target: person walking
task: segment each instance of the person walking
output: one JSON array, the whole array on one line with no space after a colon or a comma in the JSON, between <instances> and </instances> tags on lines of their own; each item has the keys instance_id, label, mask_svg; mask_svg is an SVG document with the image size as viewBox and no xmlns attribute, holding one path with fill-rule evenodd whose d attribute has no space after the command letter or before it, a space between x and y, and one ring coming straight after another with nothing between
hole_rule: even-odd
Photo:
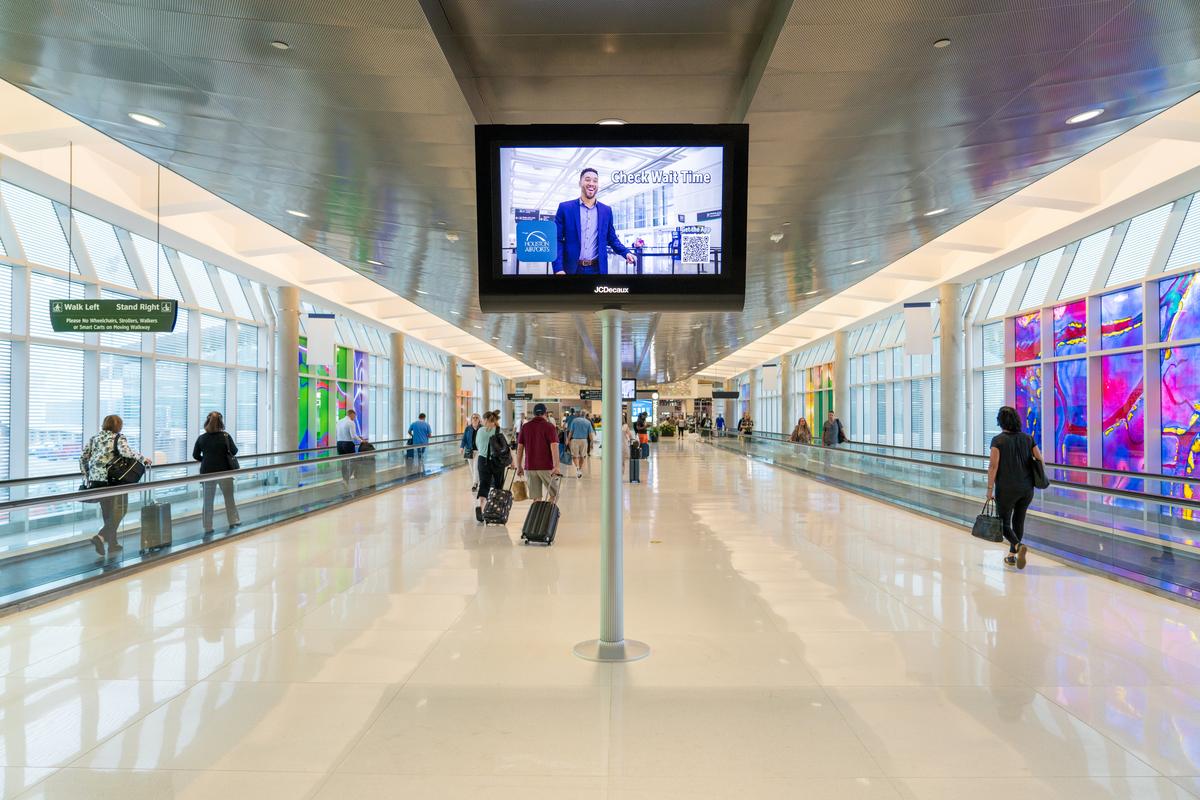
<instances>
[{"instance_id":1,"label":"person walking","mask_svg":"<svg viewBox=\"0 0 1200 800\"><path fill-rule=\"evenodd\" d=\"M193 450L193 459L200 462L200 474L230 472L240 468L235 458L238 451L236 444L225 428L222 413L212 410L207 416L204 425L204 431L196 440ZM241 524L236 504L232 477L202 483L202 527L205 537L213 534L213 517L215 494L218 486L222 492L228 529L233 530Z\"/></svg>"},{"instance_id":2,"label":"person walking","mask_svg":"<svg viewBox=\"0 0 1200 800\"><path fill-rule=\"evenodd\" d=\"M812 443L812 432L805 418L801 417L798 421L790 436L790 442L808 445Z\"/></svg>"},{"instance_id":3,"label":"person walking","mask_svg":"<svg viewBox=\"0 0 1200 800\"><path fill-rule=\"evenodd\" d=\"M582 478L588 459L591 440L594 435L594 426L586 413L581 412L571 419L567 431L567 443L577 474L577 478Z\"/></svg>"},{"instance_id":4,"label":"person walking","mask_svg":"<svg viewBox=\"0 0 1200 800\"><path fill-rule=\"evenodd\" d=\"M627 470L629 477L630 483L640 483L640 473L638 459L640 459L640 446L637 442L637 436L633 433L626 413L623 417L621 433L623 464L623 470ZM638 451L635 456L634 449L636 447Z\"/></svg>"},{"instance_id":5,"label":"person walking","mask_svg":"<svg viewBox=\"0 0 1200 800\"><path fill-rule=\"evenodd\" d=\"M716 419L716 426L717 436L721 437L725 435L726 423L723 414L719 413Z\"/></svg>"},{"instance_id":6,"label":"person walking","mask_svg":"<svg viewBox=\"0 0 1200 800\"><path fill-rule=\"evenodd\" d=\"M749 411L745 411L738 423L737 428L740 435L746 438L750 438L753 434L754 423Z\"/></svg>"},{"instance_id":7,"label":"person walking","mask_svg":"<svg viewBox=\"0 0 1200 800\"><path fill-rule=\"evenodd\" d=\"M410 424L408 429L409 443L416 448L418 461L423 463L425 456L426 445L428 445L432 434L431 428L426 419L426 414L423 412L418 415L418 419Z\"/></svg>"},{"instance_id":8,"label":"person walking","mask_svg":"<svg viewBox=\"0 0 1200 800\"><path fill-rule=\"evenodd\" d=\"M133 450L122 433L123 419L118 415L108 415L103 419L100 432L90 438L81 452L79 464L86 488L99 488L109 486L107 473L109 465L118 457L137 459L147 466L151 465L151 460ZM99 499L103 525L99 532L90 539L98 555L105 556L105 547L110 558L124 550L117 537L117 532L127 511L128 499L126 494Z\"/></svg>"},{"instance_id":9,"label":"person walking","mask_svg":"<svg viewBox=\"0 0 1200 800\"><path fill-rule=\"evenodd\" d=\"M482 424L482 419L478 413L472 413L464 432L460 445L465 459L468 463L472 479L471 492L477 491L479 482L477 460L476 435Z\"/></svg>"},{"instance_id":10,"label":"person walking","mask_svg":"<svg viewBox=\"0 0 1200 800\"><path fill-rule=\"evenodd\" d=\"M499 419L500 415L498 411L486 411L482 418L483 424L476 434L476 445L478 449L477 466L479 480L476 497L475 515L478 522L484 522L483 513L489 491L493 488L503 488L505 466L497 463L491 456L491 444L494 437L503 435L499 428Z\"/></svg>"},{"instance_id":11,"label":"person walking","mask_svg":"<svg viewBox=\"0 0 1200 800\"><path fill-rule=\"evenodd\" d=\"M528 496L532 500L541 500L543 485L546 489L548 499L552 497L552 477L561 474L558 464L558 433L553 424L546 419L547 410L545 404L539 403L534 406L534 417L524 424L518 437L516 460L518 478L526 476Z\"/></svg>"},{"instance_id":12,"label":"person walking","mask_svg":"<svg viewBox=\"0 0 1200 800\"><path fill-rule=\"evenodd\" d=\"M357 415L355 410L351 409L338 422L335 429L336 443L336 452L340 456L357 453L357 444L366 440L358 434L356 419ZM354 468L354 459L343 459L340 464L343 482L348 486L353 476Z\"/></svg>"},{"instance_id":13,"label":"person walking","mask_svg":"<svg viewBox=\"0 0 1200 800\"><path fill-rule=\"evenodd\" d=\"M1034 438L1022 432L1020 416L1013 407L1003 406L998 411L997 422L1002 431L991 440L987 490L987 499L995 501L996 513L1002 519L1004 537L1009 543L1009 552L1005 558L1006 564L1022 569L1026 567L1027 549L1023 542L1026 515L1034 495L1033 459L1044 460Z\"/></svg>"},{"instance_id":14,"label":"person walking","mask_svg":"<svg viewBox=\"0 0 1200 800\"><path fill-rule=\"evenodd\" d=\"M834 411L830 410L827 414L827 420L823 423L822 436L822 444L827 447L833 447L839 444L847 441L843 426L839 418L836 416Z\"/></svg>"}]
</instances>

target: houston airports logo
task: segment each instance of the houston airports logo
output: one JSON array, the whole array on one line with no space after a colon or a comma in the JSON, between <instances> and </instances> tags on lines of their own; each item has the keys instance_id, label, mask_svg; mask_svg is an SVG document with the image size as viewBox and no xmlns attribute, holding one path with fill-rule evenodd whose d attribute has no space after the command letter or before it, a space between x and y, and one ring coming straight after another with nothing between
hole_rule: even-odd
<instances>
[{"instance_id":1,"label":"houston airports logo","mask_svg":"<svg viewBox=\"0 0 1200 800\"><path fill-rule=\"evenodd\" d=\"M549 220L523 220L517 222L516 237L516 253L518 260L525 262L549 262L554 260L556 256L556 249L557 230L554 222Z\"/></svg>"}]
</instances>

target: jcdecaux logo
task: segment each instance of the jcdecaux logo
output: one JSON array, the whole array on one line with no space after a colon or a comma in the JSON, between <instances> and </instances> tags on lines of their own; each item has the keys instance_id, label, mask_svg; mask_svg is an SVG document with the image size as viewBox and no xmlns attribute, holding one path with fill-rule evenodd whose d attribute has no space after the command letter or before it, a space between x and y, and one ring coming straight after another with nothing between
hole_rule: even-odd
<instances>
[{"instance_id":1,"label":"jcdecaux logo","mask_svg":"<svg viewBox=\"0 0 1200 800\"><path fill-rule=\"evenodd\" d=\"M525 220L517 222L516 237L516 253L518 260L528 262L544 262L553 261L556 256L556 243L557 235L555 222L547 220Z\"/></svg>"}]
</instances>

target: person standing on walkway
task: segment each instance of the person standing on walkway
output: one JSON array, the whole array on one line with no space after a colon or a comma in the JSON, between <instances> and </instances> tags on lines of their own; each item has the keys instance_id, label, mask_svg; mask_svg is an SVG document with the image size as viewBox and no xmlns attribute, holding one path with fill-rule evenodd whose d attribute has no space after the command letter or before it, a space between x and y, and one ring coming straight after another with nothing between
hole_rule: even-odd
<instances>
[{"instance_id":1,"label":"person standing on walkway","mask_svg":"<svg viewBox=\"0 0 1200 800\"><path fill-rule=\"evenodd\" d=\"M740 435L746 438L752 437L753 433L754 423L749 411L745 411L738 423L737 428Z\"/></svg>"},{"instance_id":2,"label":"person standing on walkway","mask_svg":"<svg viewBox=\"0 0 1200 800\"><path fill-rule=\"evenodd\" d=\"M583 478L584 468L587 464L591 440L594 434L594 426L586 413L582 412L572 418L568 426L568 445L577 474L577 478Z\"/></svg>"},{"instance_id":3,"label":"person standing on walkway","mask_svg":"<svg viewBox=\"0 0 1200 800\"><path fill-rule=\"evenodd\" d=\"M997 420L1002 432L991 440L987 493L987 499L995 501L996 513L1002 519L1004 537L1011 547L1004 563L1025 569L1028 548L1023 544L1024 529L1026 514L1034 495L1033 458L1043 462L1042 455L1033 437L1021 431L1021 419L1016 410L1008 405L999 409Z\"/></svg>"},{"instance_id":4,"label":"person standing on walkway","mask_svg":"<svg viewBox=\"0 0 1200 800\"><path fill-rule=\"evenodd\" d=\"M236 444L225 428L222 414L216 410L208 414L204 424L204 432L196 440L193 450L193 459L200 462L199 474L207 474L233 471L239 468L235 457L238 451ZM241 523L235 500L233 478L202 482L202 525L204 536L213 535L213 517L215 495L218 485L223 495L228 529L232 530ZM350 411L348 416L356 412Z\"/></svg>"},{"instance_id":5,"label":"person standing on walkway","mask_svg":"<svg viewBox=\"0 0 1200 800\"><path fill-rule=\"evenodd\" d=\"M468 464L472 478L472 492L477 491L479 482L477 460L476 435L482 424L481 416L477 413L473 413L464 431L460 446L463 452L464 457Z\"/></svg>"},{"instance_id":6,"label":"person standing on walkway","mask_svg":"<svg viewBox=\"0 0 1200 800\"><path fill-rule=\"evenodd\" d=\"M428 445L432 434L431 428L426 419L426 414L422 412L418 415L418 419L410 424L408 431L410 443L416 447L418 460L423 463L425 456L425 451L427 448L423 445Z\"/></svg>"},{"instance_id":7,"label":"person standing on walkway","mask_svg":"<svg viewBox=\"0 0 1200 800\"><path fill-rule=\"evenodd\" d=\"M357 444L365 440L359 435L356 420L356 411L349 409L344 417L338 421L335 429L336 443L336 451L339 456L357 453ZM343 482L349 485L354 469L353 459L344 459L340 464Z\"/></svg>"},{"instance_id":8,"label":"person standing on walkway","mask_svg":"<svg viewBox=\"0 0 1200 800\"><path fill-rule=\"evenodd\" d=\"M117 456L141 460L147 467L152 463L149 459L133 450L121 432L124 423L119 415L108 415L103 420L100 432L90 438L80 453L80 467L87 488L99 488L108 486L108 467ZM109 558L118 554L124 549L118 542L117 533L127 511L128 499L126 494L99 499L103 525L98 534L90 538L98 555L105 556L105 545Z\"/></svg>"},{"instance_id":9,"label":"person standing on walkway","mask_svg":"<svg viewBox=\"0 0 1200 800\"><path fill-rule=\"evenodd\" d=\"M716 428L717 436L720 437L724 436L726 427L725 418L724 420L723 414L718 414L716 421Z\"/></svg>"},{"instance_id":10,"label":"person standing on walkway","mask_svg":"<svg viewBox=\"0 0 1200 800\"><path fill-rule=\"evenodd\" d=\"M794 428L790 437L790 442L808 445L812 443L812 432L805 418L801 417Z\"/></svg>"},{"instance_id":11,"label":"person standing on walkway","mask_svg":"<svg viewBox=\"0 0 1200 800\"><path fill-rule=\"evenodd\" d=\"M542 499L542 487L546 486L547 498L551 497L552 476L561 475L558 464L558 433L554 426L546 418L546 405L539 403L534 406L534 417L522 426L518 439L516 458L517 477L527 476L527 487L529 498L536 501Z\"/></svg>"},{"instance_id":12,"label":"person standing on walkway","mask_svg":"<svg viewBox=\"0 0 1200 800\"><path fill-rule=\"evenodd\" d=\"M847 439L840 419L835 414L831 409L827 414L827 418L823 425L822 434L822 444L827 447L833 447L848 440Z\"/></svg>"},{"instance_id":13,"label":"person standing on walkway","mask_svg":"<svg viewBox=\"0 0 1200 800\"><path fill-rule=\"evenodd\" d=\"M477 468L479 479L475 512L477 522L483 522L483 512L489 492L492 488L503 488L504 474L505 469L491 458L491 441L496 436L504 436L499 427L499 411L488 411L483 414L483 425L476 433L476 445L478 449Z\"/></svg>"}]
</instances>

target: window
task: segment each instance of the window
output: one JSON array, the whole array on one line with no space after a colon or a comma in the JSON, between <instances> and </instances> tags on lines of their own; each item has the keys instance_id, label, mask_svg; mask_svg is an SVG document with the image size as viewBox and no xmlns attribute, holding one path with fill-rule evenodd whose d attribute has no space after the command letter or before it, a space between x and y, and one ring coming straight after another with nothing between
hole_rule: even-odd
<instances>
[{"instance_id":1,"label":"window","mask_svg":"<svg viewBox=\"0 0 1200 800\"><path fill-rule=\"evenodd\" d=\"M238 356L237 363L242 366L255 367L259 366L258 348L259 328L242 323L238 323Z\"/></svg>"},{"instance_id":2,"label":"window","mask_svg":"<svg viewBox=\"0 0 1200 800\"><path fill-rule=\"evenodd\" d=\"M933 450L942 450L942 441L940 421L941 419L941 398L940 394L941 382L941 378L932 378L930 389L931 429L932 440L931 444Z\"/></svg>"},{"instance_id":3,"label":"window","mask_svg":"<svg viewBox=\"0 0 1200 800\"><path fill-rule=\"evenodd\" d=\"M83 384L80 378L83 372L84 353L80 350L31 343L29 347L29 407L28 411L29 443L28 475L34 477L78 472L78 463L84 438L83 424Z\"/></svg>"},{"instance_id":4,"label":"window","mask_svg":"<svg viewBox=\"0 0 1200 800\"><path fill-rule=\"evenodd\" d=\"M156 353L163 355L185 357L189 356L189 322L191 318L191 312L183 308L179 308L174 330L170 333L162 333L154 334Z\"/></svg>"},{"instance_id":5,"label":"window","mask_svg":"<svg viewBox=\"0 0 1200 800\"><path fill-rule=\"evenodd\" d=\"M1087 432L1087 359L1073 359L1053 363L1054 389L1054 463L1087 466L1088 441Z\"/></svg>"},{"instance_id":6,"label":"window","mask_svg":"<svg viewBox=\"0 0 1200 800\"><path fill-rule=\"evenodd\" d=\"M11 435L11 383L12 343L5 340L0 340L0 480L10 479Z\"/></svg>"},{"instance_id":7,"label":"window","mask_svg":"<svg viewBox=\"0 0 1200 800\"><path fill-rule=\"evenodd\" d=\"M1139 352L1116 355L1101 358L1102 406L1102 465L1106 469L1141 473L1144 469L1144 439L1145 433L1143 379L1144 354ZM1177 396L1170 393L1176 388L1169 358L1164 358L1162 414L1163 438L1163 473L1175 474L1176 458L1179 454L1175 445L1181 440L1175 433L1186 428L1193 412L1186 390ZM1163 353L1178 353L1187 348L1173 348ZM1184 402L1176 404L1167 398L1173 396ZM1186 426L1179 429L1178 422Z\"/></svg>"},{"instance_id":8,"label":"window","mask_svg":"<svg viewBox=\"0 0 1200 800\"><path fill-rule=\"evenodd\" d=\"M996 419L998 411L1004 404L1005 397L1004 380L1005 369L993 369L984 372L982 378L982 399L981 452L990 452L990 441L1000 432Z\"/></svg>"},{"instance_id":9,"label":"window","mask_svg":"<svg viewBox=\"0 0 1200 800\"><path fill-rule=\"evenodd\" d=\"M53 331L49 314L51 301L66 298L83 299L85 287L75 280L70 287L67 280L34 272L30 274L29 332L31 336L45 337L78 342L84 342L84 335L80 333L57 333Z\"/></svg>"},{"instance_id":10,"label":"window","mask_svg":"<svg viewBox=\"0 0 1200 800\"><path fill-rule=\"evenodd\" d=\"M1166 265L1167 271L1189 266L1200 263L1200 200L1197 196L1193 195L1190 199L1190 206L1179 234L1174 244Z\"/></svg>"},{"instance_id":11,"label":"window","mask_svg":"<svg viewBox=\"0 0 1200 800\"><path fill-rule=\"evenodd\" d=\"M0 331L7 332L12 332L13 292L13 271L9 266L0 265Z\"/></svg>"},{"instance_id":12,"label":"window","mask_svg":"<svg viewBox=\"0 0 1200 800\"><path fill-rule=\"evenodd\" d=\"M200 392L200 424L210 411L218 411L227 416L226 399L226 373L225 369L218 367L201 366L199 370Z\"/></svg>"},{"instance_id":13,"label":"window","mask_svg":"<svg viewBox=\"0 0 1200 800\"><path fill-rule=\"evenodd\" d=\"M225 361L226 332L226 320L201 313L201 360L210 361Z\"/></svg>"},{"instance_id":14,"label":"window","mask_svg":"<svg viewBox=\"0 0 1200 800\"><path fill-rule=\"evenodd\" d=\"M73 260L68 267L68 243L59 217L53 203L49 199L7 182L0 182L0 194L9 213L26 261L30 263L78 273L78 269Z\"/></svg>"},{"instance_id":15,"label":"window","mask_svg":"<svg viewBox=\"0 0 1200 800\"><path fill-rule=\"evenodd\" d=\"M1058 299L1063 299L1087 293L1091 287L1113 232L1112 227L1091 235L1081 241Z\"/></svg>"},{"instance_id":16,"label":"window","mask_svg":"<svg viewBox=\"0 0 1200 800\"><path fill-rule=\"evenodd\" d=\"M247 319L252 319L253 315L241 283L235 275L217 267L217 271L226 294L230 301L233 313L237 316Z\"/></svg>"},{"instance_id":17,"label":"window","mask_svg":"<svg viewBox=\"0 0 1200 800\"><path fill-rule=\"evenodd\" d=\"M189 255L179 252L178 256L183 267L184 272L201 307L208 310L218 311L222 310L216 293L203 263Z\"/></svg>"},{"instance_id":18,"label":"window","mask_svg":"<svg viewBox=\"0 0 1200 800\"><path fill-rule=\"evenodd\" d=\"M237 411L235 417L235 425L234 438L240 450L247 454L257 452L258 404L258 395L259 373L250 371L238 371L237 376Z\"/></svg>"},{"instance_id":19,"label":"window","mask_svg":"<svg viewBox=\"0 0 1200 800\"><path fill-rule=\"evenodd\" d=\"M122 432L133 449L140 452L142 446L141 427L141 359L137 357L104 353L100 355L99 398L100 402L99 415L101 419L110 414L122 416L123 424Z\"/></svg>"},{"instance_id":20,"label":"window","mask_svg":"<svg viewBox=\"0 0 1200 800\"><path fill-rule=\"evenodd\" d=\"M188 438L188 369L185 363L159 361L155 366L154 459L156 463L175 463L185 461L190 453Z\"/></svg>"},{"instance_id":21,"label":"window","mask_svg":"<svg viewBox=\"0 0 1200 800\"><path fill-rule=\"evenodd\" d=\"M1021 276L1023 265L1009 269L1003 274L997 292L993 299L988 312L988 317L995 317L1002 316L1007 313Z\"/></svg>"},{"instance_id":22,"label":"window","mask_svg":"<svg viewBox=\"0 0 1200 800\"><path fill-rule=\"evenodd\" d=\"M927 448L927 441L925 433L925 419L929 381L925 380L915 380L910 382L911 402L911 416L912 446L916 448Z\"/></svg>"},{"instance_id":23,"label":"window","mask_svg":"<svg viewBox=\"0 0 1200 800\"><path fill-rule=\"evenodd\" d=\"M892 444L900 446L904 445L904 433L905 429L904 416L904 386L902 382L894 382L892 386Z\"/></svg>"},{"instance_id":24,"label":"window","mask_svg":"<svg viewBox=\"0 0 1200 800\"><path fill-rule=\"evenodd\" d=\"M1004 325L1001 321L982 326L982 365L987 366L1001 364L1005 362L1004 341Z\"/></svg>"},{"instance_id":25,"label":"window","mask_svg":"<svg viewBox=\"0 0 1200 800\"><path fill-rule=\"evenodd\" d=\"M184 298L177 282L169 259L164 248L148 239L137 234L131 234L134 248L143 270L148 279L151 292L158 297L173 299L183 302Z\"/></svg>"},{"instance_id":26,"label":"window","mask_svg":"<svg viewBox=\"0 0 1200 800\"><path fill-rule=\"evenodd\" d=\"M1101 349L1106 350L1141 345L1143 341L1143 286L1139 285L1105 295L1101 297Z\"/></svg>"},{"instance_id":27,"label":"window","mask_svg":"<svg viewBox=\"0 0 1200 800\"><path fill-rule=\"evenodd\" d=\"M1048 290L1066 248L1060 249L1044 255L1038 259L1021 305L1022 310L1039 307L1045 302Z\"/></svg>"},{"instance_id":28,"label":"window","mask_svg":"<svg viewBox=\"0 0 1200 800\"><path fill-rule=\"evenodd\" d=\"M127 260L112 225L85 214L75 212L74 219L90 261L100 281L115 284L126 288L137 289Z\"/></svg>"},{"instance_id":29,"label":"window","mask_svg":"<svg viewBox=\"0 0 1200 800\"><path fill-rule=\"evenodd\" d=\"M142 334L133 332L111 332L99 334L100 345L106 347L133 350L142 350ZM115 300L128 300L137 299L132 296L110 291L106 289L101 291L101 298Z\"/></svg>"},{"instance_id":30,"label":"window","mask_svg":"<svg viewBox=\"0 0 1200 800\"><path fill-rule=\"evenodd\" d=\"M1163 232L1173 204L1168 204L1136 217L1131 221L1115 262L1105 285L1109 287L1136 279L1145 275Z\"/></svg>"}]
</instances>

